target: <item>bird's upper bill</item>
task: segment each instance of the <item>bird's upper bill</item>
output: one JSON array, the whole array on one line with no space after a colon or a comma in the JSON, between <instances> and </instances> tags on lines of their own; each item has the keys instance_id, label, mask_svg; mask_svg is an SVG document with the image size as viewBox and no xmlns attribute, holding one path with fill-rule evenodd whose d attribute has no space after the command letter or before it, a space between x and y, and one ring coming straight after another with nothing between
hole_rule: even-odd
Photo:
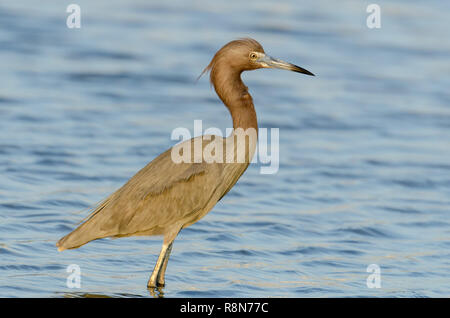
<instances>
[{"instance_id":1,"label":"bird's upper bill","mask_svg":"<svg viewBox=\"0 0 450 318\"><path fill-rule=\"evenodd\" d=\"M296 72L301 73L312 76L316 76L314 74L303 68L293 64L277 59L263 53L258 52L257 55L256 63L259 63L261 67L266 68L275 68L293 71Z\"/></svg>"}]
</instances>

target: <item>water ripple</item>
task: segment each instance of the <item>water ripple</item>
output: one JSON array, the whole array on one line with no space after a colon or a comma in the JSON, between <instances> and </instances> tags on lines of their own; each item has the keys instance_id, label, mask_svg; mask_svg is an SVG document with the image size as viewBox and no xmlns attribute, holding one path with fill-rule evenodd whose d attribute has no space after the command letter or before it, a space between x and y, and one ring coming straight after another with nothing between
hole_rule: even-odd
<instances>
[{"instance_id":1,"label":"water ripple","mask_svg":"<svg viewBox=\"0 0 450 318\"><path fill-rule=\"evenodd\" d=\"M229 115L205 77L195 81L217 49L233 38L251 36L260 41L268 54L300 65L317 74L314 78L279 70L261 70L241 75L252 94L261 128L279 128L279 169L275 175L260 174L260 165L251 165L233 189L201 221L181 231L173 250L167 272L167 284L159 297L444 297L450 296L449 212L450 200L450 101L448 71L448 15L440 2L408 2L407 7L399 0L383 3L385 19L380 30L369 30L364 23L362 6L346 5L338 11L322 0L309 3L290 0L247 2L234 0L213 3L201 0L194 4L183 1L150 2L130 0L82 2L82 12L89 13L79 30L66 29L60 3L47 0L31 10L18 1L3 1L0 5L0 188L0 297L151 297L145 285L161 248L162 237L136 237L96 240L78 249L57 253L56 240L71 231L90 212L90 208L117 189L148 162L175 143L169 136L175 127L192 128L194 119L203 119L203 127L231 127ZM75 291L66 287L67 265L79 264L82 274L82 288ZM367 265L378 264L381 269L382 289L366 288Z\"/></svg>"}]
</instances>

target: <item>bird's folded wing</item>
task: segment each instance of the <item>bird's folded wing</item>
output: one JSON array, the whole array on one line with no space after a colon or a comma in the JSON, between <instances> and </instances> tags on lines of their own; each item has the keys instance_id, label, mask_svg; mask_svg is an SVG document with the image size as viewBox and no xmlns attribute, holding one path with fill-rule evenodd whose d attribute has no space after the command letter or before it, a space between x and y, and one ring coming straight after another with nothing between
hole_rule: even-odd
<instances>
[{"instance_id":1,"label":"bird's folded wing","mask_svg":"<svg viewBox=\"0 0 450 318\"><path fill-rule=\"evenodd\" d=\"M161 228L195 214L206 206L220 184L220 176L223 168L221 164L193 163L174 163L170 156L170 149L159 156L142 169L123 186L103 201L90 215L84 225L93 228L104 236L125 236L147 231L157 227Z\"/></svg>"}]
</instances>

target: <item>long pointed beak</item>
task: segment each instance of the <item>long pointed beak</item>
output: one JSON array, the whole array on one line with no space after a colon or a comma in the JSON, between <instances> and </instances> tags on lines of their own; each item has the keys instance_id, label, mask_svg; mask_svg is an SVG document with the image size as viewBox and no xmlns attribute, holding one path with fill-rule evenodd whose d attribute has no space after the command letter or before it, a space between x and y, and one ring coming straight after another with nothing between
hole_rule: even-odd
<instances>
[{"instance_id":1,"label":"long pointed beak","mask_svg":"<svg viewBox=\"0 0 450 318\"><path fill-rule=\"evenodd\" d=\"M262 67L269 68L275 68L287 70L301 73L312 76L316 76L314 74L303 68L293 64L274 58L268 55L264 55L257 60L259 62Z\"/></svg>"}]
</instances>

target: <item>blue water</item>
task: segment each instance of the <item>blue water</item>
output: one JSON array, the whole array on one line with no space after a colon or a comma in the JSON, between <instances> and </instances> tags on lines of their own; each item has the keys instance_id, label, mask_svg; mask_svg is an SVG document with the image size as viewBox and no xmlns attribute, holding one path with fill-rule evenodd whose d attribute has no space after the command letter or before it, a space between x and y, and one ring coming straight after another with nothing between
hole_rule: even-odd
<instances>
[{"instance_id":1,"label":"blue water","mask_svg":"<svg viewBox=\"0 0 450 318\"><path fill-rule=\"evenodd\" d=\"M365 1L256 1L100 1L76 0L81 8L81 29L66 28L66 3L57 0L40 3L6 0L0 6L0 297L151 296L145 285L160 249L161 237L97 240L79 249L57 253L55 242L70 231L89 213L89 208L115 190L160 153L176 143L169 138L176 127L193 128L194 119L203 119L203 127L230 128L232 120L205 78L195 81L218 48L234 38L249 36L258 40L270 55L298 64L318 75L314 78L280 70L260 70L246 73L243 77L253 96L260 127L280 129L280 166L277 174L261 174L259 164L251 165L231 192L201 221L182 231L175 242L167 273L164 297L336 297L359 296L392 297L450 297L450 77L449 4L444 1L377 1L381 8L381 29L367 29ZM76 263L81 268L81 288L68 288L66 267ZM367 288L368 265L379 265L381 288Z\"/></svg>"}]
</instances>

